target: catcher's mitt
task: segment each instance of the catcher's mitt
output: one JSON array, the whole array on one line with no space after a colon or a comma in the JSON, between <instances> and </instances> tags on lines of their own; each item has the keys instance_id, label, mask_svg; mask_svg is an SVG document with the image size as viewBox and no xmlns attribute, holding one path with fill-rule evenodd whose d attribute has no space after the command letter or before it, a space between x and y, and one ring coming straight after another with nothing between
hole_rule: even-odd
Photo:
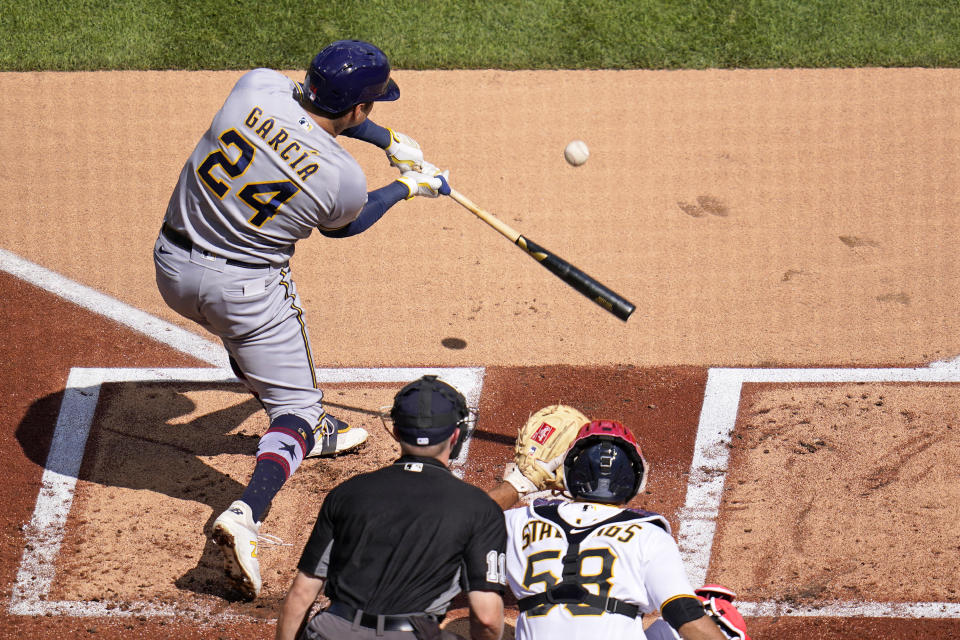
<instances>
[{"instance_id":1,"label":"catcher's mitt","mask_svg":"<svg viewBox=\"0 0 960 640\"><path fill-rule=\"evenodd\" d=\"M516 470L534 486L517 487L521 494L535 490L555 489L564 490L562 460L581 427L590 421L587 417L575 408L559 404L545 407L534 413L520 430L516 441L514 461ZM510 477L505 477L506 481L511 481ZM516 488L517 482L511 482Z\"/></svg>"}]
</instances>

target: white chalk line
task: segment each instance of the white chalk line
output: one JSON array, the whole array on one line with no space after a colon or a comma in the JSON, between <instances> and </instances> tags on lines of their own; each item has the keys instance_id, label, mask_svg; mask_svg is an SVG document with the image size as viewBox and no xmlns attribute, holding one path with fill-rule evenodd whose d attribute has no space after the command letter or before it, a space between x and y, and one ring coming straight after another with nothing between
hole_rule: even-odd
<instances>
[{"instance_id":1,"label":"white chalk line","mask_svg":"<svg viewBox=\"0 0 960 640\"><path fill-rule=\"evenodd\" d=\"M103 293L69 279L64 276L18 256L4 249L0 249L0 269L83 308L110 319L150 338L218 368L230 368L226 352L221 344L210 341L131 306Z\"/></svg>"},{"instance_id":2,"label":"white chalk line","mask_svg":"<svg viewBox=\"0 0 960 640\"><path fill-rule=\"evenodd\" d=\"M747 369L715 368L709 369L690 471L685 503L681 510L678 542L691 583L695 586L705 584L729 461L729 446L736 421L743 383L857 383L861 382L928 383L960 383L960 368L945 365L926 368L833 369L825 368L797 369ZM773 601L755 602L738 602L738 608L746 615L760 616L779 615L829 617L847 617L856 616L922 618L960 618L960 604L937 602L890 603L886 602L832 602L803 606Z\"/></svg>"},{"instance_id":3,"label":"white chalk line","mask_svg":"<svg viewBox=\"0 0 960 640\"><path fill-rule=\"evenodd\" d=\"M33 515L25 530L25 547L11 595L9 611L17 615L66 615L82 617L139 616L179 616L189 612L222 619L252 620L252 617L227 615L198 604L192 607L166 605L144 602L47 600L55 578L55 562L63 541L82 459L103 384L126 382L219 382L241 384L227 369L179 368L73 368L69 374ZM482 395L484 368L351 368L347 369L321 369L317 371L318 382L337 383L406 383L428 374L436 375L460 390L471 406L477 406ZM462 476L462 466L468 457L469 438L459 457L451 463L455 474Z\"/></svg>"},{"instance_id":4,"label":"white chalk line","mask_svg":"<svg viewBox=\"0 0 960 640\"><path fill-rule=\"evenodd\" d=\"M744 616L753 617L774 617L783 616L806 617L842 617L930 619L960 618L960 603L942 602L831 602L810 606L771 601L761 602L746 602L737 600L735 605Z\"/></svg>"},{"instance_id":5,"label":"white chalk line","mask_svg":"<svg viewBox=\"0 0 960 640\"><path fill-rule=\"evenodd\" d=\"M67 516L71 507L77 474L101 387L104 382L147 381L237 381L230 370L227 355L222 345L205 339L6 250L0 248L0 269L48 292L213 366L218 369L76 369L71 371L33 516L26 530L28 542L12 593L10 612L26 615L62 614L73 615L179 615L183 610L149 604L59 602L40 599L48 593L54 576L54 561L61 545ZM484 373L484 368L425 368L357 369L318 369L318 382L407 382L429 373L438 375L462 391L471 407L479 405ZM469 454L469 433L460 454L451 464L454 474L462 478L464 464Z\"/></svg>"}]
</instances>

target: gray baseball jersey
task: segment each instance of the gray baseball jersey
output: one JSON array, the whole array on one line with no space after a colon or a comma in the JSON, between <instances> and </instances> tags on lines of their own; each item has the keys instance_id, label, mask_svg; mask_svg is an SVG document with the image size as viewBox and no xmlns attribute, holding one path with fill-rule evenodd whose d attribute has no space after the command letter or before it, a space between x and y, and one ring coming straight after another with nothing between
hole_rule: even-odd
<instances>
[{"instance_id":1,"label":"gray baseball jersey","mask_svg":"<svg viewBox=\"0 0 960 640\"><path fill-rule=\"evenodd\" d=\"M287 262L298 240L308 237L314 228L335 229L353 222L366 202L366 179L358 164L329 134L318 126L295 98L299 86L284 75L268 69L257 69L242 75L185 164L168 205L163 228L153 250L158 288L169 307L219 336L251 389L260 397L271 419L283 413L296 414L315 426L323 412L302 305Z\"/></svg>"},{"instance_id":2,"label":"gray baseball jersey","mask_svg":"<svg viewBox=\"0 0 960 640\"><path fill-rule=\"evenodd\" d=\"M367 200L366 178L354 158L314 121L293 97L299 86L283 74L269 69L256 69L245 74L236 84L185 165L167 209L166 222L186 235L200 248L225 258L256 263L284 264L293 254L295 242L309 236L314 228L335 229L353 222Z\"/></svg>"}]
</instances>

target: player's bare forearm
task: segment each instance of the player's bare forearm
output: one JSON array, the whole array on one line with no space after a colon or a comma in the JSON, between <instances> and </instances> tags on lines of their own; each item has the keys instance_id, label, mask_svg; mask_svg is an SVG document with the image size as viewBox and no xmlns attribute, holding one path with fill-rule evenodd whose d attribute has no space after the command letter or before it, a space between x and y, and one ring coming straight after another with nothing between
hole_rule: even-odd
<instances>
[{"instance_id":1,"label":"player's bare forearm","mask_svg":"<svg viewBox=\"0 0 960 640\"><path fill-rule=\"evenodd\" d=\"M502 482L498 485L487 492L489 497L495 501L501 509L505 510L514 506L520 497L518 492L509 482Z\"/></svg>"},{"instance_id":2,"label":"player's bare forearm","mask_svg":"<svg viewBox=\"0 0 960 640\"><path fill-rule=\"evenodd\" d=\"M709 616L704 616L695 620L686 623L680 626L678 630L683 640L727 640L726 636Z\"/></svg>"},{"instance_id":3,"label":"player's bare forearm","mask_svg":"<svg viewBox=\"0 0 960 640\"><path fill-rule=\"evenodd\" d=\"M282 604L277 624L275 640L296 640L307 621L307 617L312 606L321 591L324 580L298 572Z\"/></svg>"},{"instance_id":4,"label":"player's bare forearm","mask_svg":"<svg viewBox=\"0 0 960 640\"><path fill-rule=\"evenodd\" d=\"M499 593L487 591L471 591L467 593L470 610L470 628L471 640L500 640L503 632L504 618L503 601Z\"/></svg>"}]
</instances>

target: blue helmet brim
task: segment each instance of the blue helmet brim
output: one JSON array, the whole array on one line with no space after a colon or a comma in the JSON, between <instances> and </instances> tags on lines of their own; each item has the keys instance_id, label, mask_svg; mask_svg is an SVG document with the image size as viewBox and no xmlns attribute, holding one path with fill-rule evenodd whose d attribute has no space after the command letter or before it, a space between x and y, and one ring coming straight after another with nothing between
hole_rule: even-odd
<instances>
[{"instance_id":1,"label":"blue helmet brim","mask_svg":"<svg viewBox=\"0 0 960 640\"><path fill-rule=\"evenodd\" d=\"M400 91L398 86L394 80L391 77L388 81L386 89L382 95L372 100L375 101L394 101L398 99L400 95Z\"/></svg>"}]
</instances>

